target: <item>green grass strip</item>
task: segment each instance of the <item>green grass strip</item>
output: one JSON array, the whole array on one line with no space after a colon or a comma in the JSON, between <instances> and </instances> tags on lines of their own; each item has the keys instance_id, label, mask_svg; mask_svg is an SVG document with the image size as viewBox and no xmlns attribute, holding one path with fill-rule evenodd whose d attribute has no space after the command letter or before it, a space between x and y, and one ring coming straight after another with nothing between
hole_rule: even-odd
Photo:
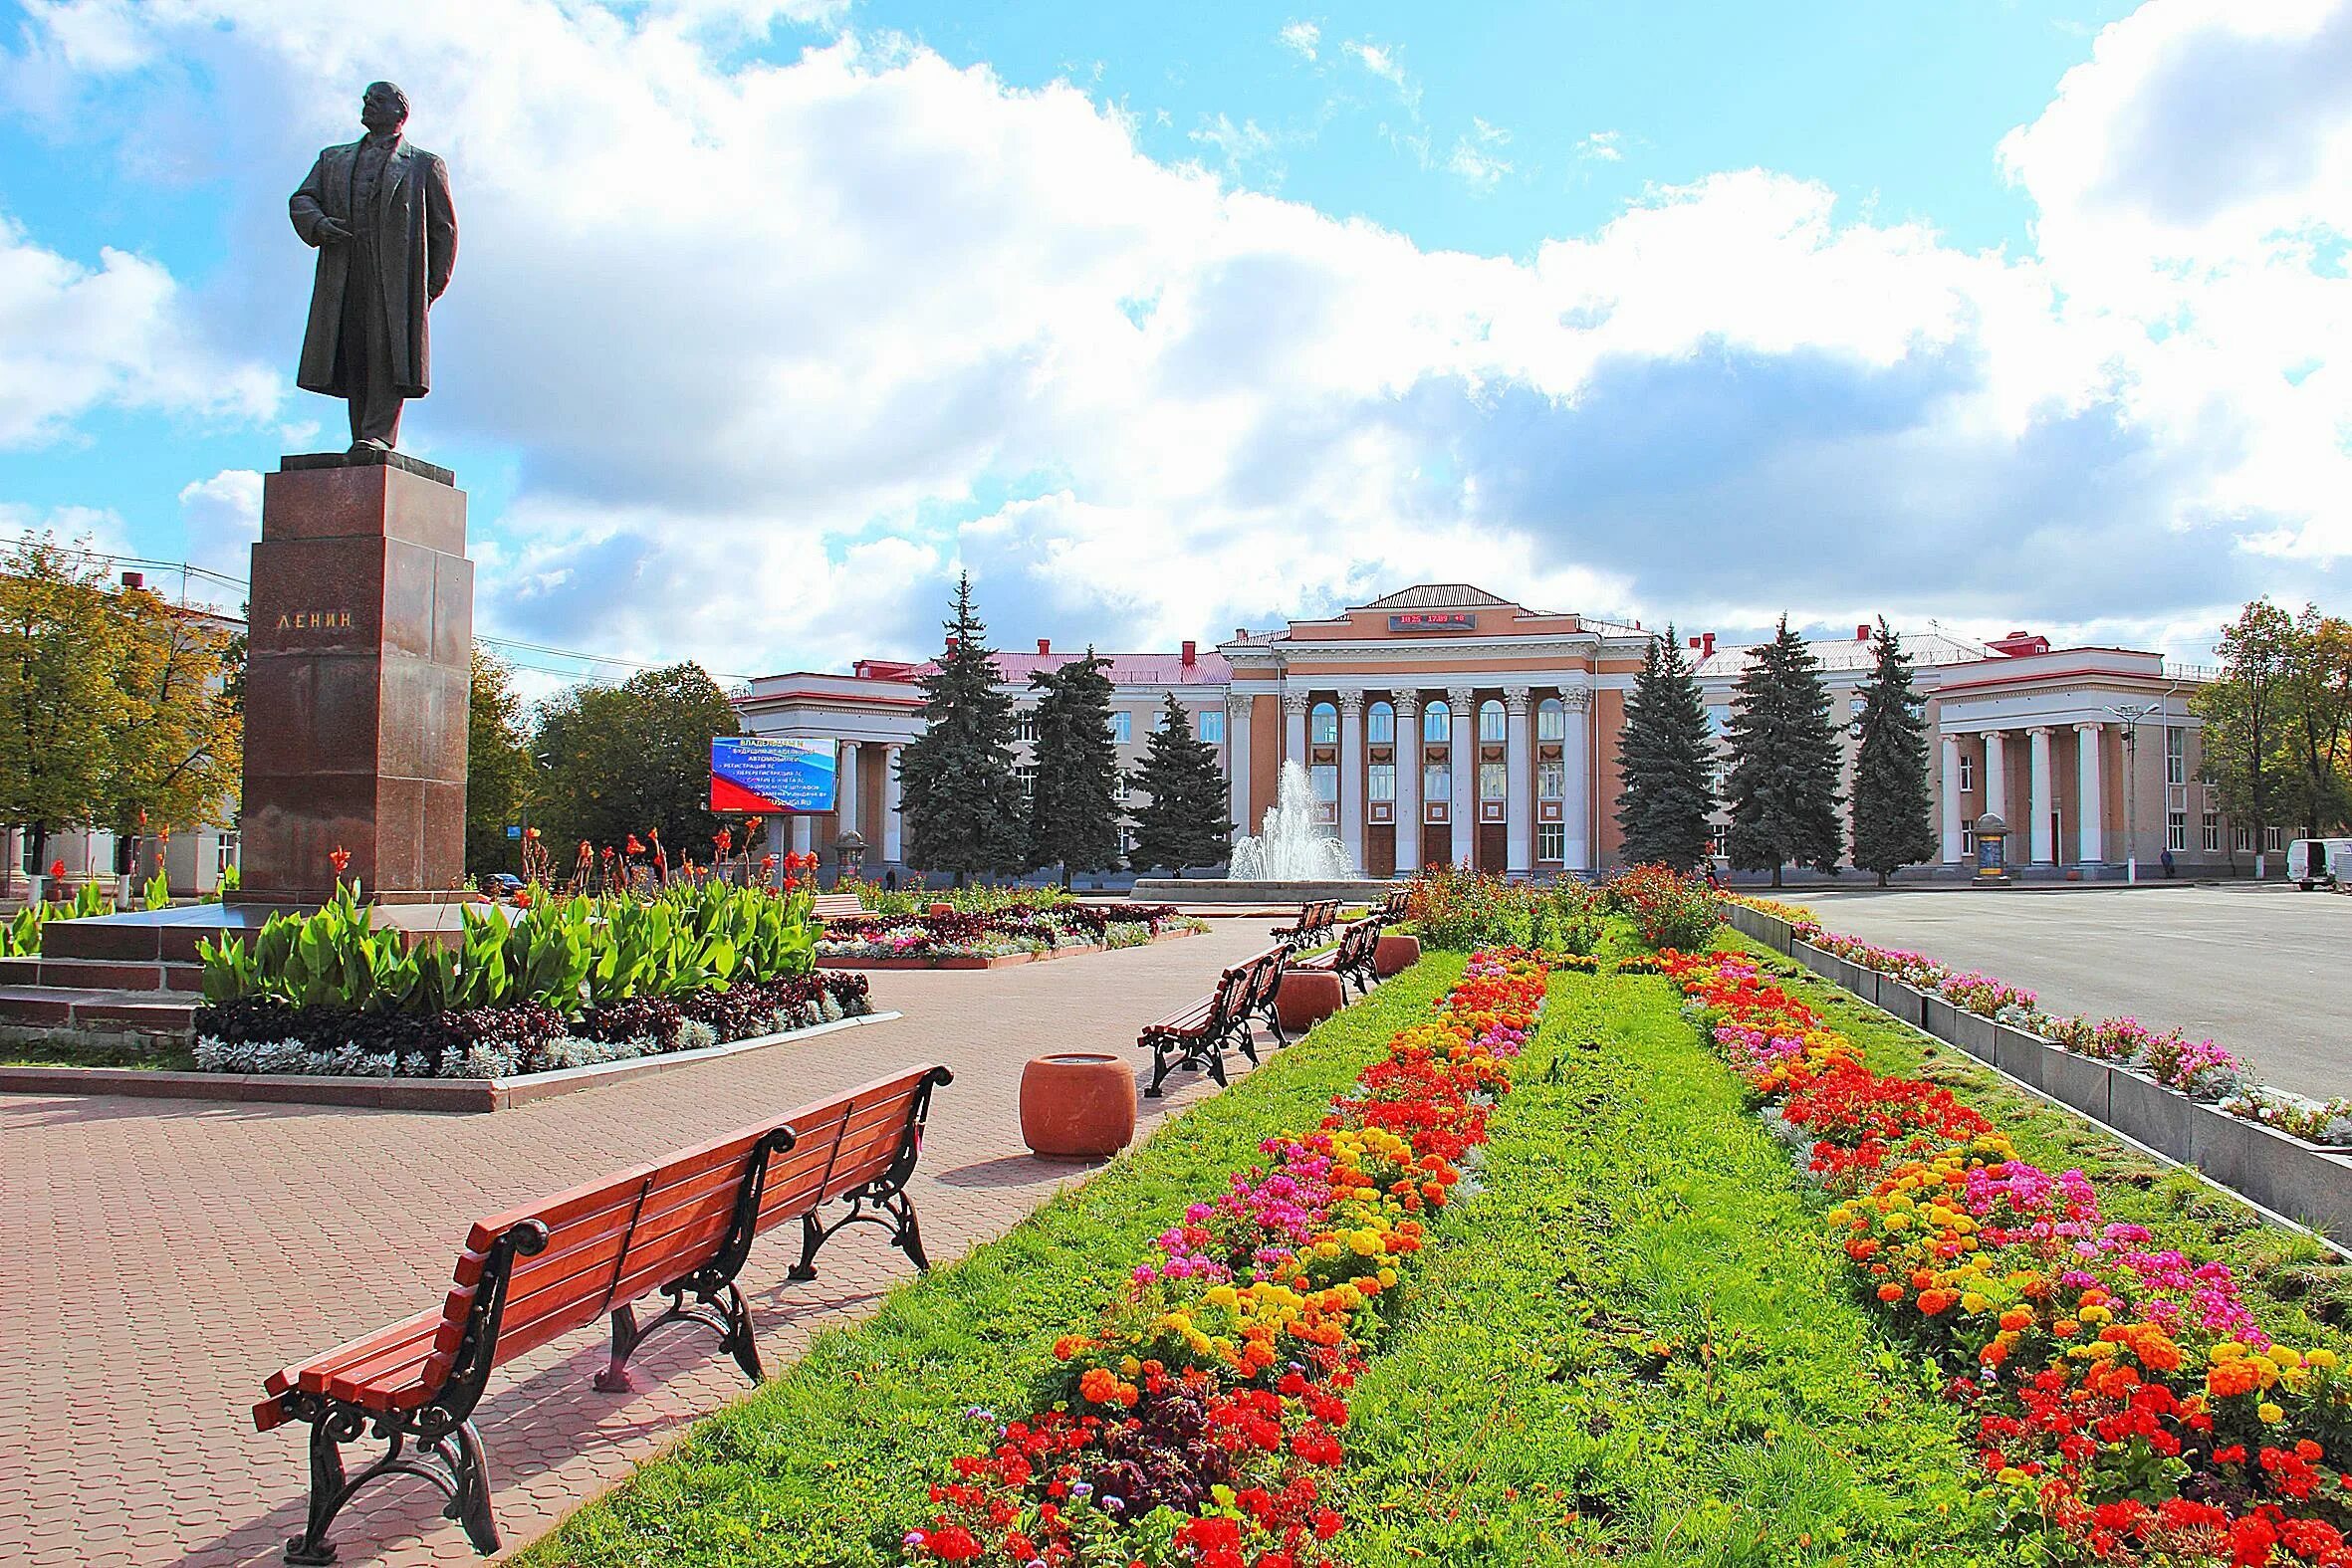
<instances>
[{"instance_id":1,"label":"green grass strip","mask_svg":"<svg viewBox=\"0 0 2352 1568\"><path fill-rule=\"evenodd\" d=\"M2326 1346L2352 1360L2352 1267L2336 1259L2309 1236L2266 1222L2255 1210L2187 1173L2151 1158L2084 1116L2032 1094L1960 1050L1907 1025L1728 927L1717 945L1755 957L1862 1050L1871 1069L1942 1084L2008 1134L2019 1156L2048 1172L2079 1168L2094 1181L2106 1220L2144 1225L2159 1241L2201 1261L2223 1260L2244 1281L2246 1302L2270 1335L2301 1350Z\"/></svg>"},{"instance_id":2,"label":"green grass strip","mask_svg":"<svg viewBox=\"0 0 2352 1568\"><path fill-rule=\"evenodd\" d=\"M1403 1323L1356 1388L1341 1493L1351 1568L1412 1564L1992 1563L2013 1561L1984 1504L1962 1481L1973 1458L1932 1369L1883 1343L1868 1312L1852 1296L1788 1151L1750 1112L1738 1080L1699 1040L1665 980L1554 975L1547 1012L1509 1096L1496 1111L1479 1194L1455 1212Z\"/></svg>"},{"instance_id":3,"label":"green grass strip","mask_svg":"<svg viewBox=\"0 0 2352 1568\"><path fill-rule=\"evenodd\" d=\"M1218 1093L1198 1103L1082 1186L1061 1194L1003 1237L892 1291L870 1319L818 1335L803 1358L742 1401L694 1426L686 1438L517 1559L535 1568L771 1565L846 1568L899 1563L902 1531L928 1517L927 1487L981 1438L967 1408L1026 1414L1056 1337L1085 1325L1187 1204L1222 1191L1228 1174L1257 1162L1264 1138L1316 1125L1326 1104L1461 978L1463 956L1434 954Z\"/></svg>"}]
</instances>

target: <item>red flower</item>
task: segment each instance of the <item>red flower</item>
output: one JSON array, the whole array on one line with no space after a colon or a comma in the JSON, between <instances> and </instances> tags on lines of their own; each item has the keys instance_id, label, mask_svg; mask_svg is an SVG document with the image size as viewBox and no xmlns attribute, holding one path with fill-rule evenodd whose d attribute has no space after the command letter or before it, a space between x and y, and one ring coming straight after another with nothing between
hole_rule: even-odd
<instances>
[{"instance_id":1,"label":"red flower","mask_svg":"<svg viewBox=\"0 0 2352 1568\"><path fill-rule=\"evenodd\" d=\"M328 857L339 880L346 872L352 857L350 852L339 844L335 850Z\"/></svg>"},{"instance_id":2,"label":"red flower","mask_svg":"<svg viewBox=\"0 0 2352 1568\"><path fill-rule=\"evenodd\" d=\"M624 847L624 852L631 855L640 854L645 851L645 846L633 832L627 837Z\"/></svg>"},{"instance_id":3,"label":"red flower","mask_svg":"<svg viewBox=\"0 0 2352 1568\"><path fill-rule=\"evenodd\" d=\"M64 881L67 875L66 862L61 857L53 860L47 874L52 881Z\"/></svg>"},{"instance_id":4,"label":"red flower","mask_svg":"<svg viewBox=\"0 0 2352 1568\"><path fill-rule=\"evenodd\" d=\"M723 856L729 851L732 841L732 836L729 829L722 827L715 834L714 845L716 853Z\"/></svg>"}]
</instances>

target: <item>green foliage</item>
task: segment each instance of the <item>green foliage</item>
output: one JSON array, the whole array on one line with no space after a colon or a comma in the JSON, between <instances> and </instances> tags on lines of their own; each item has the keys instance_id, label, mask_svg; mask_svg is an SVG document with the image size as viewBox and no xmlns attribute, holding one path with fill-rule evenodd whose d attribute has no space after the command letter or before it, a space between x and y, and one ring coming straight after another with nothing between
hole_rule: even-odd
<instances>
[{"instance_id":1,"label":"green foliage","mask_svg":"<svg viewBox=\"0 0 2352 1568\"><path fill-rule=\"evenodd\" d=\"M657 832L674 865L684 858L709 862L722 819L709 810L711 743L714 737L740 734L740 723L726 694L697 663L639 673L618 687L577 687L559 696L543 709L536 747L547 766L536 817L551 845L570 846L585 838L596 845L621 845L631 836ZM568 859L568 849L556 850L558 862Z\"/></svg>"},{"instance_id":2,"label":"green foliage","mask_svg":"<svg viewBox=\"0 0 2352 1568\"><path fill-rule=\"evenodd\" d=\"M1571 879L1531 893L1529 945L1537 950L1563 952L1579 957L1591 956L1600 944L1606 928L1606 899L1602 890L1590 883Z\"/></svg>"},{"instance_id":3,"label":"green foliage","mask_svg":"<svg viewBox=\"0 0 2352 1568\"><path fill-rule=\"evenodd\" d=\"M38 903L28 905L0 927L0 958L38 957L42 950L43 925L49 916L49 906Z\"/></svg>"},{"instance_id":4,"label":"green foliage","mask_svg":"<svg viewBox=\"0 0 2352 1568\"><path fill-rule=\"evenodd\" d=\"M273 915L249 944L234 935L201 945L203 996L211 1003L267 996L294 1006L367 1011L431 1011L537 1003L574 1017L585 1008L635 996L678 996L725 988L738 975L766 980L808 973L814 966L815 933L807 894L779 897L765 889L679 884L648 902L624 895L540 900L510 916L489 907L467 906L455 942L412 941L399 929L375 927L373 906L359 903L357 890L346 884L326 907L310 916Z\"/></svg>"},{"instance_id":5,"label":"green foliage","mask_svg":"<svg viewBox=\"0 0 2352 1568\"><path fill-rule=\"evenodd\" d=\"M512 686L512 669L477 644L472 653L468 723L465 864L470 872L519 871L519 846L506 838L505 827L522 821L535 771L522 703ZM666 825L657 821L642 825L664 826L665 841L670 836Z\"/></svg>"},{"instance_id":6,"label":"green foliage","mask_svg":"<svg viewBox=\"0 0 2352 1568\"><path fill-rule=\"evenodd\" d=\"M1058 866L1064 885L1075 870L1100 871L1117 865L1120 811L1116 797L1119 770L1109 733L1111 686L1108 663L1089 647L1084 657L1067 662L1058 670L1033 672L1029 684L1041 695L1036 713L1035 771L1027 832L1027 863L1032 867Z\"/></svg>"},{"instance_id":7,"label":"green foliage","mask_svg":"<svg viewBox=\"0 0 2352 1568\"><path fill-rule=\"evenodd\" d=\"M1728 846L1731 862L1741 869L1769 870L1777 887L1784 866L1792 862L1835 873L1840 852L1838 750L1817 660L1800 637L1791 632L1783 614L1773 640L1758 648L1737 687L1730 737L1734 766L1727 785L1732 818Z\"/></svg>"},{"instance_id":8,"label":"green foliage","mask_svg":"<svg viewBox=\"0 0 2352 1568\"><path fill-rule=\"evenodd\" d=\"M146 883L142 891L142 907L148 911L157 911L171 908L172 900L168 878L164 869L159 867Z\"/></svg>"},{"instance_id":9,"label":"green foliage","mask_svg":"<svg viewBox=\"0 0 2352 1568\"><path fill-rule=\"evenodd\" d=\"M1055 1365L1054 1340L1093 1322L1101 1301L1124 1283L1133 1260L1197 1198L1222 1191L1229 1174L1259 1161L1266 1137L1316 1123L1329 1101L1462 975L1461 959L1437 954L1329 1019L1224 1091L1194 1105L1083 1184L1066 1189L1000 1238L898 1285L860 1322L817 1333L805 1355L746 1398L720 1412L516 1558L526 1568L898 1568L901 1530L928 1514L927 1487L983 1433L966 1411L1018 1409Z\"/></svg>"},{"instance_id":10,"label":"green foliage","mask_svg":"<svg viewBox=\"0 0 2352 1568\"><path fill-rule=\"evenodd\" d=\"M1610 882L1607 892L1610 907L1630 918L1643 944L1651 950L1701 951L1708 948L1722 919L1722 901L1708 878L1657 865L1640 865L1625 870Z\"/></svg>"},{"instance_id":11,"label":"green foliage","mask_svg":"<svg viewBox=\"0 0 2352 1568\"><path fill-rule=\"evenodd\" d=\"M953 874L959 886L974 874L1017 871L1024 861L1027 841L1019 784L1012 768L1013 702L999 687L999 672L973 604L969 572L960 577L952 618L944 624L949 638L933 673L922 678L924 731L902 749L899 762L906 858L914 866Z\"/></svg>"},{"instance_id":12,"label":"green foliage","mask_svg":"<svg viewBox=\"0 0 2352 1568\"><path fill-rule=\"evenodd\" d=\"M2352 626L2307 604L2298 616L2267 600L2250 601L2219 640L2222 676L2191 691L2190 706L2203 722L2201 742L2205 769L2217 785L2222 807L2239 827L2275 827L2324 832L2345 822L2352 811L2352 785L2345 775L2352 766Z\"/></svg>"},{"instance_id":13,"label":"green foliage","mask_svg":"<svg viewBox=\"0 0 2352 1568\"><path fill-rule=\"evenodd\" d=\"M238 892L241 886L241 870L237 864L233 863L222 867L213 893L208 902L224 903L228 897Z\"/></svg>"},{"instance_id":14,"label":"green foliage","mask_svg":"<svg viewBox=\"0 0 2352 1568\"><path fill-rule=\"evenodd\" d=\"M1425 946L1463 953L1482 946L1526 946L1531 943L1535 890L1527 884L1509 882L1495 873L1445 864L1425 868L1414 876L1407 889L1406 914Z\"/></svg>"},{"instance_id":15,"label":"green foliage","mask_svg":"<svg viewBox=\"0 0 2352 1568\"><path fill-rule=\"evenodd\" d=\"M1196 739L1188 712L1171 694L1165 698L1161 725L1147 739L1143 763L1130 776L1131 785L1149 797L1135 812L1135 842L1129 865L1140 873L1163 868L1180 877L1186 866L1211 866L1227 860L1230 850L1229 790L1214 746Z\"/></svg>"},{"instance_id":16,"label":"green foliage","mask_svg":"<svg viewBox=\"0 0 2352 1568\"><path fill-rule=\"evenodd\" d=\"M1923 701L1912 683L1911 664L1882 616L1879 622L1873 674L1862 690L1864 709L1854 780L1852 864L1875 872L1882 886L1899 867L1934 859L1940 848L1932 820L1927 769L1929 761Z\"/></svg>"},{"instance_id":17,"label":"green foliage","mask_svg":"<svg viewBox=\"0 0 2352 1568\"><path fill-rule=\"evenodd\" d=\"M1672 625L1661 639L1652 640L1627 702L1620 752L1621 797L1616 819L1624 835L1623 854L1630 863L1656 863L1688 871L1710 858L1714 751L1703 700Z\"/></svg>"}]
</instances>

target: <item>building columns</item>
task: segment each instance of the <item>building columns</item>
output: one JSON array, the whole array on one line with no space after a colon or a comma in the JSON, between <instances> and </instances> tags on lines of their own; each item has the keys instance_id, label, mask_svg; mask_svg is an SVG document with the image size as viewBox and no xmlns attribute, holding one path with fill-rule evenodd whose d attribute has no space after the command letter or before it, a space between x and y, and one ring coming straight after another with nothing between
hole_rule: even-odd
<instances>
[{"instance_id":1,"label":"building columns","mask_svg":"<svg viewBox=\"0 0 2352 1568\"><path fill-rule=\"evenodd\" d=\"M1533 783L1531 775L1530 690L1526 687L1510 687L1503 693L1507 711L1507 872L1513 876L1529 876L1533 868Z\"/></svg>"},{"instance_id":2,"label":"building columns","mask_svg":"<svg viewBox=\"0 0 2352 1568\"><path fill-rule=\"evenodd\" d=\"M1306 721L1308 698L1304 692L1286 692L1282 699L1286 719L1284 759L1286 763L1296 763L1302 768L1306 766L1308 755Z\"/></svg>"},{"instance_id":3,"label":"building columns","mask_svg":"<svg viewBox=\"0 0 2352 1568\"><path fill-rule=\"evenodd\" d=\"M1995 730L1984 733L1985 756L1983 796L1985 803L1983 814L1993 814L2006 820L2008 815L2006 798L2005 744L2002 732Z\"/></svg>"},{"instance_id":4,"label":"building columns","mask_svg":"<svg viewBox=\"0 0 2352 1568\"><path fill-rule=\"evenodd\" d=\"M852 832L861 830L861 796L859 773L860 745L853 741L841 741L837 747L837 773L835 805L836 823L835 840Z\"/></svg>"},{"instance_id":5,"label":"building columns","mask_svg":"<svg viewBox=\"0 0 2352 1568\"><path fill-rule=\"evenodd\" d=\"M887 865L896 866L903 862L903 834L901 784L899 767L903 746L891 745L883 748L881 754L883 789L882 814L882 857Z\"/></svg>"},{"instance_id":6,"label":"building columns","mask_svg":"<svg viewBox=\"0 0 2352 1568\"><path fill-rule=\"evenodd\" d=\"M1565 790L1562 806L1564 832L1563 870L1588 872L1592 867L1590 836L1591 808L1590 764L1591 691L1582 687L1560 691L1560 698L1566 711L1562 751Z\"/></svg>"},{"instance_id":7,"label":"building columns","mask_svg":"<svg viewBox=\"0 0 2352 1568\"><path fill-rule=\"evenodd\" d=\"M2095 721L2075 725L2078 756L2078 796L2079 856L2082 863L2095 865L2103 862L2103 824L2104 804L2101 774L2101 750L2103 725Z\"/></svg>"},{"instance_id":8,"label":"building columns","mask_svg":"<svg viewBox=\"0 0 2352 1568\"><path fill-rule=\"evenodd\" d=\"M811 853L813 848L813 820L810 815L797 812L791 817L791 847L793 854L804 855Z\"/></svg>"},{"instance_id":9,"label":"building columns","mask_svg":"<svg viewBox=\"0 0 2352 1568\"><path fill-rule=\"evenodd\" d=\"M1942 776L1941 818L1942 860L1948 864L1959 864L1965 857L1964 817L1961 782L1961 740L1957 734L1947 733L1942 738Z\"/></svg>"},{"instance_id":10,"label":"building columns","mask_svg":"<svg viewBox=\"0 0 2352 1568\"><path fill-rule=\"evenodd\" d=\"M1451 721L1450 760L1452 799L1450 806L1452 861L1466 867L1475 863L1475 837L1479 811L1476 769L1475 713L1472 687L1448 688Z\"/></svg>"},{"instance_id":11,"label":"building columns","mask_svg":"<svg viewBox=\"0 0 2352 1568\"><path fill-rule=\"evenodd\" d=\"M1226 707L1226 750L1229 779L1229 810L1233 824L1231 834L1235 838L1252 834L1256 827L1251 811L1252 787L1251 722L1254 704L1251 697L1228 695Z\"/></svg>"},{"instance_id":12,"label":"building columns","mask_svg":"<svg viewBox=\"0 0 2352 1568\"><path fill-rule=\"evenodd\" d=\"M2052 787L2051 732L2048 726L2034 726L2027 730L2030 748L2028 804L2032 864L2055 864L2056 850L2050 819L2054 798Z\"/></svg>"},{"instance_id":13,"label":"building columns","mask_svg":"<svg viewBox=\"0 0 2352 1568\"><path fill-rule=\"evenodd\" d=\"M1363 724L1364 695L1360 690L1339 693L1338 826L1340 839L1352 874L1363 874Z\"/></svg>"},{"instance_id":14,"label":"building columns","mask_svg":"<svg viewBox=\"0 0 2352 1568\"><path fill-rule=\"evenodd\" d=\"M1396 715L1396 739L1394 750L1396 772L1394 868L1397 875L1409 875L1419 870L1422 828L1420 741L1421 727L1420 694L1416 689L1391 692Z\"/></svg>"}]
</instances>

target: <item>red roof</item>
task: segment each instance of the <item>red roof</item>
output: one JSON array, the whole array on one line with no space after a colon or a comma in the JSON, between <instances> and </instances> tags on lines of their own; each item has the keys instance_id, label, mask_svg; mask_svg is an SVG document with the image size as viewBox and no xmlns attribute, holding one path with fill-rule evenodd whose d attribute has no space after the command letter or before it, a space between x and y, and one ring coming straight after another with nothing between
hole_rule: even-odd
<instances>
[{"instance_id":1,"label":"red roof","mask_svg":"<svg viewBox=\"0 0 2352 1568\"><path fill-rule=\"evenodd\" d=\"M1231 680L1231 666L1223 656L1202 650L1188 666L1179 652L1172 652L1114 653L1100 655L1109 661L1109 676L1115 685L1169 686L1225 684ZM1019 653L999 650L992 657L1005 682L1024 685L1032 673L1055 671L1084 655L1080 653ZM911 673L915 678L935 672L936 660L917 666Z\"/></svg>"}]
</instances>

